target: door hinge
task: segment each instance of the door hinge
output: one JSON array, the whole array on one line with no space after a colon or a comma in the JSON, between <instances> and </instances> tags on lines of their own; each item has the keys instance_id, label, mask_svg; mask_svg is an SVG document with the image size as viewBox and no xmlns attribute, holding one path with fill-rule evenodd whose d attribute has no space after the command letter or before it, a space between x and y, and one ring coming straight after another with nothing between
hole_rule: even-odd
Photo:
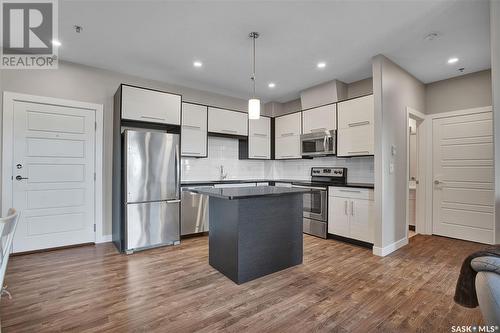
<instances>
[{"instance_id":1,"label":"door hinge","mask_svg":"<svg viewBox=\"0 0 500 333\"><path fill-rule=\"evenodd\" d=\"M94 227L94 232L96 232L96 224L94 224L93 229Z\"/></svg>"},{"instance_id":2,"label":"door hinge","mask_svg":"<svg viewBox=\"0 0 500 333\"><path fill-rule=\"evenodd\" d=\"M96 181L96 172L94 172L94 181Z\"/></svg>"},{"instance_id":3,"label":"door hinge","mask_svg":"<svg viewBox=\"0 0 500 333\"><path fill-rule=\"evenodd\" d=\"M97 130L97 122L95 122L95 130Z\"/></svg>"}]
</instances>

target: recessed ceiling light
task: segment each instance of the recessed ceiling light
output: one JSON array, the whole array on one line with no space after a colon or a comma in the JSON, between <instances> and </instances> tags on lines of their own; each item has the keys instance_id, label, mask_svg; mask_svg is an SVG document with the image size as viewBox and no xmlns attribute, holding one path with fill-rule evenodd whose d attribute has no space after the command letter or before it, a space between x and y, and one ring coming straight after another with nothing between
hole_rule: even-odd
<instances>
[{"instance_id":1,"label":"recessed ceiling light","mask_svg":"<svg viewBox=\"0 0 500 333\"><path fill-rule=\"evenodd\" d=\"M57 47L61 46L62 45L61 42L55 39L53 41L52 39L52 44Z\"/></svg>"},{"instance_id":2,"label":"recessed ceiling light","mask_svg":"<svg viewBox=\"0 0 500 333\"><path fill-rule=\"evenodd\" d=\"M268 84L269 89L270 88L274 88L276 85L276 84L272 82Z\"/></svg>"},{"instance_id":3,"label":"recessed ceiling light","mask_svg":"<svg viewBox=\"0 0 500 333\"><path fill-rule=\"evenodd\" d=\"M317 68L324 68L326 67L326 63L324 62L318 62L317 64Z\"/></svg>"},{"instance_id":4,"label":"recessed ceiling light","mask_svg":"<svg viewBox=\"0 0 500 333\"><path fill-rule=\"evenodd\" d=\"M203 66L201 65L203 65L201 61L194 61L193 64L193 66L198 68L201 67Z\"/></svg>"},{"instance_id":5,"label":"recessed ceiling light","mask_svg":"<svg viewBox=\"0 0 500 333\"><path fill-rule=\"evenodd\" d=\"M459 61L459 59L455 57L453 57L447 60L448 64L453 64Z\"/></svg>"}]
</instances>

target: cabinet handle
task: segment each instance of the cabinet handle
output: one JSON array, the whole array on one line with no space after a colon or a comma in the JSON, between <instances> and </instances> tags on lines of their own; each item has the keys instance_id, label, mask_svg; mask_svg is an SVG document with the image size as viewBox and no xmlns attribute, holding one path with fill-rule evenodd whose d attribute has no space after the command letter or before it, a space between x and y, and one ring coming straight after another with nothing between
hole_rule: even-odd
<instances>
[{"instance_id":1,"label":"cabinet handle","mask_svg":"<svg viewBox=\"0 0 500 333\"><path fill-rule=\"evenodd\" d=\"M370 124L370 121L361 121L363 122L359 122L349 123L348 126L350 127L354 127L366 125Z\"/></svg>"},{"instance_id":2,"label":"cabinet handle","mask_svg":"<svg viewBox=\"0 0 500 333\"><path fill-rule=\"evenodd\" d=\"M348 204L346 199L344 202L344 212L346 216L348 215L347 210L347 206Z\"/></svg>"},{"instance_id":3,"label":"cabinet handle","mask_svg":"<svg viewBox=\"0 0 500 333\"><path fill-rule=\"evenodd\" d=\"M294 157L296 156L292 155L282 155L281 157L287 158Z\"/></svg>"},{"instance_id":4,"label":"cabinet handle","mask_svg":"<svg viewBox=\"0 0 500 333\"><path fill-rule=\"evenodd\" d=\"M341 192L356 193L361 193L361 191L355 190L337 190Z\"/></svg>"},{"instance_id":5,"label":"cabinet handle","mask_svg":"<svg viewBox=\"0 0 500 333\"><path fill-rule=\"evenodd\" d=\"M267 137L267 135L265 134L259 133L255 133L252 135L259 137Z\"/></svg>"},{"instance_id":6,"label":"cabinet handle","mask_svg":"<svg viewBox=\"0 0 500 333\"><path fill-rule=\"evenodd\" d=\"M351 201L351 216L354 216L354 201Z\"/></svg>"},{"instance_id":7,"label":"cabinet handle","mask_svg":"<svg viewBox=\"0 0 500 333\"><path fill-rule=\"evenodd\" d=\"M326 130L326 128L314 128L316 129L311 129L310 132L321 132Z\"/></svg>"},{"instance_id":8,"label":"cabinet handle","mask_svg":"<svg viewBox=\"0 0 500 333\"><path fill-rule=\"evenodd\" d=\"M233 133L237 133L237 131L236 130L232 130L222 129L223 132Z\"/></svg>"},{"instance_id":9,"label":"cabinet handle","mask_svg":"<svg viewBox=\"0 0 500 333\"><path fill-rule=\"evenodd\" d=\"M284 133L280 135L283 137L287 137L292 136L295 134L291 132L289 133Z\"/></svg>"},{"instance_id":10,"label":"cabinet handle","mask_svg":"<svg viewBox=\"0 0 500 333\"><path fill-rule=\"evenodd\" d=\"M188 154L197 155L201 155L201 153L199 152L195 152L183 151L182 154Z\"/></svg>"},{"instance_id":11,"label":"cabinet handle","mask_svg":"<svg viewBox=\"0 0 500 333\"><path fill-rule=\"evenodd\" d=\"M200 126L188 125L182 125L182 127L196 129L201 129L201 128Z\"/></svg>"},{"instance_id":12,"label":"cabinet handle","mask_svg":"<svg viewBox=\"0 0 500 333\"><path fill-rule=\"evenodd\" d=\"M349 151L348 154L365 154L363 153L369 154L369 151Z\"/></svg>"},{"instance_id":13,"label":"cabinet handle","mask_svg":"<svg viewBox=\"0 0 500 333\"><path fill-rule=\"evenodd\" d=\"M267 158L267 156L263 155L252 155L252 157L259 158Z\"/></svg>"},{"instance_id":14,"label":"cabinet handle","mask_svg":"<svg viewBox=\"0 0 500 333\"><path fill-rule=\"evenodd\" d=\"M156 117L148 116L140 116L140 118L148 119L159 120L165 121L165 118Z\"/></svg>"}]
</instances>

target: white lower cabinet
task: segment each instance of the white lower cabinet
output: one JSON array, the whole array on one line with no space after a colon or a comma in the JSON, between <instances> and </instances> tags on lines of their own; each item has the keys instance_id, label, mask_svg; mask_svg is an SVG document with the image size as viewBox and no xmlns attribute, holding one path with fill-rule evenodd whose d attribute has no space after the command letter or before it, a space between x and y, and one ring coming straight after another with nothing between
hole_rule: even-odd
<instances>
[{"instance_id":1,"label":"white lower cabinet","mask_svg":"<svg viewBox=\"0 0 500 333\"><path fill-rule=\"evenodd\" d=\"M349 226L349 218L348 211L349 199L340 197L331 197L330 195L329 200L328 233L337 235L345 237L350 237Z\"/></svg>"},{"instance_id":2,"label":"white lower cabinet","mask_svg":"<svg viewBox=\"0 0 500 333\"><path fill-rule=\"evenodd\" d=\"M358 240L370 243L374 243L374 211L373 190L369 189L329 187L329 194L328 233Z\"/></svg>"}]
</instances>

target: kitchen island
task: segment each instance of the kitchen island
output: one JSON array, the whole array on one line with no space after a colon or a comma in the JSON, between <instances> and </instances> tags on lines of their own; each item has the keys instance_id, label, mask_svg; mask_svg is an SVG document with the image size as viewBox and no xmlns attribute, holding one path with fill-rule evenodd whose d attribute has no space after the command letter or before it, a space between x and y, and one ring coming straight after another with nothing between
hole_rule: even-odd
<instances>
[{"instance_id":1,"label":"kitchen island","mask_svg":"<svg viewBox=\"0 0 500 333\"><path fill-rule=\"evenodd\" d=\"M192 189L193 192L209 196L209 218L210 222L209 239L209 264L234 282L240 284L277 271L300 264L303 258L303 194L310 191L309 189L276 187L272 186L258 186L260 187L232 188L208 188Z\"/></svg>"}]
</instances>

